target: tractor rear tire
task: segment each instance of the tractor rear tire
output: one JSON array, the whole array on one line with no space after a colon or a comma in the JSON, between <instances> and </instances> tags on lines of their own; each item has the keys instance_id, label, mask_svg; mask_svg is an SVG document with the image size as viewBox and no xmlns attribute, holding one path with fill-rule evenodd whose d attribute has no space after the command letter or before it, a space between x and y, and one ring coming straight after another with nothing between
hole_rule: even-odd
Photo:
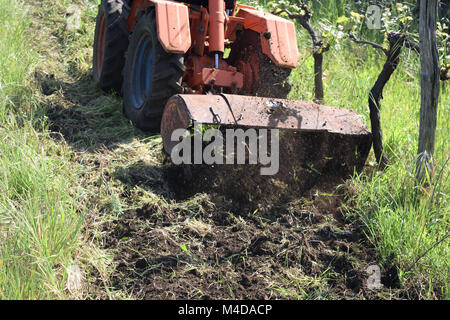
<instances>
[{"instance_id":1,"label":"tractor rear tire","mask_svg":"<svg viewBox=\"0 0 450 320\"><path fill-rule=\"evenodd\" d=\"M100 87L103 91L108 92L114 90L120 95L123 81L122 72L125 61L125 55L128 45L129 34L126 22L130 9L128 4L128 0L102 0L98 10L95 32L93 56L93 76L94 80Z\"/></svg>"},{"instance_id":2,"label":"tractor rear tire","mask_svg":"<svg viewBox=\"0 0 450 320\"><path fill-rule=\"evenodd\" d=\"M291 90L291 86L289 80L291 69L278 66L273 63L262 51L260 36L257 32L247 29L238 33L236 41L232 43L229 59L230 64L236 66L239 61L243 61L252 66L253 77L258 79L250 90L238 92L240 94L257 96L271 98L276 98L285 99Z\"/></svg>"},{"instance_id":3,"label":"tractor rear tire","mask_svg":"<svg viewBox=\"0 0 450 320\"><path fill-rule=\"evenodd\" d=\"M169 98L174 95L182 92L182 77L185 70L183 54L177 54L167 53L159 43L156 22L156 14L153 7L144 14L139 19L131 36L125 61L123 91L123 110L126 117L138 128L144 131L155 133L159 133L163 111Z\"/></svg>"}]
</instances>

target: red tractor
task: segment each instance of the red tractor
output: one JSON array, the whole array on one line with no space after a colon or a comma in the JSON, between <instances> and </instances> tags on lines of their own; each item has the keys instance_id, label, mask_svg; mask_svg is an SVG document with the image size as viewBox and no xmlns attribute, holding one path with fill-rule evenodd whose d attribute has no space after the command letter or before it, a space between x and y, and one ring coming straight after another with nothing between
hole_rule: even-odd
<instances>
[{"instance_id":1,"label":"red tractor","mask_svg":"<svg viewBox=\"0 0 450 320\"><path fill-rule=\"evenodd\" d=\"M95 35L93 67L95 81L106 91L113 90L123 94L123 108L125 116L137 127L145 131L162 132L165 150L170 153L172 145L170 141L171 132L179 128L188 128L195 121L206 124L224 125L302 131L322 131L336 134L370 136L358 114L347 110L327 107L297 101L277 100L286 98L291 88L288 79L292 69L296 67L299 59L295 23L274 15L246 6L237 4L235 0L190 0L182 1L156 0L102 0L98 14Z\"/></svg>"}]
</instances>

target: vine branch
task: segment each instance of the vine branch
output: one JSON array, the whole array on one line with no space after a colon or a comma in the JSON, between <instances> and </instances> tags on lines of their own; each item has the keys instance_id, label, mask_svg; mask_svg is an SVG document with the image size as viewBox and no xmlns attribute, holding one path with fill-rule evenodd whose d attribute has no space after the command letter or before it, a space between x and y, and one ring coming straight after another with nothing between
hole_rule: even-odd
<instances>
[{"instance_id":1,"label":"vine branch","mask_svg":"<svg viewBox=\"0 0 450 320\"><path fill-rule=\"evenodd\" d=\"M295 19L303 28L307 30L312 40L314 53L313 52L314 62L315 84L315 100L320 103L324 101L323 71L323 53L327 52L330 48L330 44L322 42L312 26L310 20L312 16L312 12L304 2L300 2L300 7L304 14L292 14L289 10L285 9L274 10L271 14L278 15L282 13L286 13L290 19Z\"/></svg>"}]
</instances>

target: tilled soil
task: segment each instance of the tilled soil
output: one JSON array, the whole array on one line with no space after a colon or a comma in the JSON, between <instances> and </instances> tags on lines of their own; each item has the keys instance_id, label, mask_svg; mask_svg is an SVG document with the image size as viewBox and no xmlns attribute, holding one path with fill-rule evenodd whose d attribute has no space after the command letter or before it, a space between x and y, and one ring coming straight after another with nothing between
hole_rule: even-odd
<instances>
[{"instance_id":1,"label":"tilled soil","mask_svg":"<svg viewBox=\"0 0 450 320\"><path fill-rule=\"evenodd\" d=\"M175 192L181 187L171 177L180 175L179 168L164 167L163 177L169 181L165 196L172 198L170 204L158 202L148 204L139 209L127 211L116 221L103 225L106 236L106 248L114 249L117 266L111 285L137 297L148 299L286 299L375 298L378 292L367 289L367 267L377 263L374 249L367 243L358 223L346 221L341 206L345 196L336 192L336 181L326 182L303 191L302 195L295 194L273 203L268 210L250 210L250 206L237 206L232 194L221 193L211 187L202 193L199 186L194 187L192 196ZM382 281L387 288L396 285L391 273L396 268L382 272Z\"/></svg>"}]
</instances>

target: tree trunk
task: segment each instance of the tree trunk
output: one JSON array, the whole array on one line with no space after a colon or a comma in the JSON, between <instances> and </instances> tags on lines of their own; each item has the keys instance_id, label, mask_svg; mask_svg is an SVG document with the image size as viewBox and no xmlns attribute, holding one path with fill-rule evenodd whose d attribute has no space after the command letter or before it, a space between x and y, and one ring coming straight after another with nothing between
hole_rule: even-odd
<instances>
[{"instance_id":1,"label":"tree trunk","mask_svg":"<svg viewBox=\"0 0 450 320\"><path fill-rule=\"evenodd\" d=\"M382 70L374 86L371 90L369 96L369 103L371 126L373 137L373 146L376 159L381 169L382 169L390 163L383 153L382 133L380 121L380 116L381 100L383 97L383 90L386 84L389 80L399 64L402 45L403 45L404 37L397 33L392 33L388 35L389 49L386 53L387 58Z\"/></svg>"},{"instance_id":2,"label":"tree trunk","mask_svg":"<svg viewBox=\"0 0 450 320\"><path fill-rule=\"evenodd\" d=\"M272 14L279 15L284 12L288 15L290 19L296 19L301 26L307 30L312 39L314 54L313 52L314 62L314 80L315 84L314 95L314 101L318 103L323 103L324 101L323 71L323 53L329 50L330 48L329 44L324 44L319 38L311 24L310 21L312 15L312 11L308 8L306 4L300 1L299 4L304 13L300 14L291 14L287 9L283 9L279 11L273 11Z\"/></svg>"},{"instance_id":3,"label":"tree trunk","mask_svg":"<svg viewBox=\"0 0 450 320\"><path fill-rule=\"evenodd\" d=\"M315 31L309 22L310 16L302 16L304 17L298 20L301 25L306 29L312 38L313 46L314 54L313 52L314 64L314 81L315 85L314 92L314 98L315 102L320 103L324 103L324 97L323 74L323 53L329 50L329 45L326 44L324 45L317 35Z\"/></svg>"},{"instance_id":4,"label":"tree trunk","mask_svg":"<svg viewBox=\"0 0 450 320\"><path fill-rule=\"evenodd\" d=\"M315 101L318 103L323 103L324 101L324 97L323 76L323 53L321 52L315 52L313 56L314 58L314 62L315 84Z\"/></svg>"},{"instance_id":5,"label":"tree trunk","mask_svg":"<svg viewBox=\"0 0 450 320\"><path fill-rule=\"evenodd\" d=\"M433 157L435 146L435 140L437 120L437 113L440 85L440 65L436 42L437 14L437 10L438 0L420 0L420 14L419 21L421 76L421 96L420 119L420 125L418 149L418 157L416 167L416 179L419 184L427 184L427 177L431 178L433 171Z\"/></svg>"}]
</instances>

